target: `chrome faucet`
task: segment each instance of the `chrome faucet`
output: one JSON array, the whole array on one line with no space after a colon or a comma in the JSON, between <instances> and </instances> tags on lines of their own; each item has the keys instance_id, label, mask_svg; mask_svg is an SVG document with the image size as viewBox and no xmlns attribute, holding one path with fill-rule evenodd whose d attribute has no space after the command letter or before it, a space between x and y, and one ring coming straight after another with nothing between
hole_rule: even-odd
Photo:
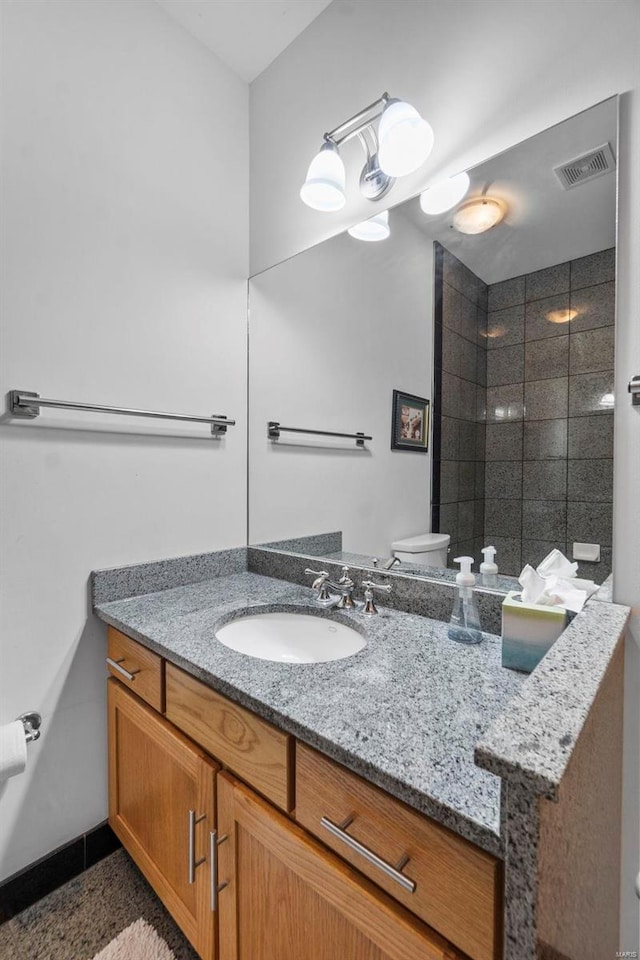
<instances>
[{"instance_id":1,"label":"chrome faucet","mask_svg":"<svg viewBox=\"0 0 640 960\"><path fill-rule=\"evenodd\" d=\"M389 594L392 589L391 584L382 585L366 579L362 584L365 591L364 596L365 601L362 613L369 616L376 615L378 611L374 601L374 591L377 591Z\"/></svg>"},{"instance_id":2,"label":"chrome faucet","mask_svg":"<svg viewBox=\"0 0 640 960\"><path fill-rule=\"evenodd\" d=\"M316 603L327 604L333 603L339 609L355 609L356 605L353 599L355 584L349 575L349 570L348 566L342 566L342 577L336 582L330 580L328 571L314 571L307 568L304 574L317 577L312 585L313 589L317 590ZM339 600L335 602L335 595L339 595Z\"/></svg>"}]
</instances>

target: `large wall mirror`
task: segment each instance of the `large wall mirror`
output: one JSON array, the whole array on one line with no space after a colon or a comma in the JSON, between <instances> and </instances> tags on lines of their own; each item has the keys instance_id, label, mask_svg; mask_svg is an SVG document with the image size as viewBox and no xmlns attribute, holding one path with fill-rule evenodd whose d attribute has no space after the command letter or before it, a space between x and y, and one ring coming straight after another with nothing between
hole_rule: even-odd
<instances>
[{"instance_id":1,"label":"large wall mirror","mask_svg":"<svg viewBox=\"0 0 640 960\"><path fill-rule=\"evenodd\" d=\"M387 238L369 243L344 232L250 279L249 420L249 543L282 545L282 549L383 567L398 542L434 531L449 535L449 562L460 554L479 555L483 545L495 545L500 573L517 575L525 563L536 564L555 546L573 558L574 544L595 545L581 549L580 574L602 582L611 571L615 280L617 101L614 97L469 170L470 188L458 205L442 214L424 214L418 197L389 210ZM443 566L422 552L414 563L397 549L400 571L420 573ZM485 214L495 199L502 221L484 232L466 233ZM415 442L394 447L393 431ZM394 409L394 390L418 400L399 400ZM364 441L331 433L372 437Z\"/></svg>"}]
</instances>

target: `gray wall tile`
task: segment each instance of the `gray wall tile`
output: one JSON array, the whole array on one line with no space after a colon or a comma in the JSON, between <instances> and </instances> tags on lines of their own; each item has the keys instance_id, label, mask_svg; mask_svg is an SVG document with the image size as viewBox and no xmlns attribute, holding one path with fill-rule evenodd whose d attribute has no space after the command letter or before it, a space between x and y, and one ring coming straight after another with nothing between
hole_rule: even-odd
<instances>
[{"instance_id":1,"label":"gray wall tile","mask_svg":"<svg viewBox=\"0 0 640 960\"><path fill-rule=\"evenodd\" d=\"M567 422L564 418L559 420L536 421L524 422L524 456L525 460L559 458L566 459L567 453Z\"/></svg>"},{"instance_id":2,"label":"gray wall tile","mask_svg":"<svg viewBox=\"0 0 640 960\"><path fill-rule=\"evenodd\" d=\"M611 370L614 365L614 328L610 326L572 334L570 338L570 347L569 370L572 375Z\"/></svg>"},{"instance_id":3,"label":"gray wall tile","mask_svg":"<svg viewBox=\"0 0 640 960\"><path fill-rule=\"evenodd\" d=\"M476 499L474 506L474 536L482 539L484 535L485 503L484 497L480 499ZM480 549L484 546L484 542L480 544Z\"/></svg>"},{"instance_id":4,"label":"gray wall tile","mask_svg":"<svg viewBox=\"0 0 640 960\"><path fill-rule=\"evenodd\" d=\"M441 460L457 460L458 458L460 427L462 421L444 416L441 419Z\"/></svg>"},{"instance_id":5,"label":"gray wall tile","mask_svg":"<svg viewBox=\"0 0 640 960\"><path fill-rule=\"evenodd\" d=\"M476 423L476 460L485 462L486 457L486 427L484 423Z\"/></svg>"},{"instance_id":6,"label":"gray wall tile","mask_svg":"<svg viewBox=\"0 0 640 960\"><path fill-rule=\"evenodd\" d=\"M548 554L554 549L558 549L567 556L567 546L565 540L523 540L522 545L522 561L523 565L528 564L536 568Z\"/></svg>"},{"instance_id":7,"label":"gray wall tile","mask_svg":"<svg viewBox=\"0 0 640 960\"><path fill-rule=\"evenodd\" d=\"M486 460L522 460L522 448L523 426L522 422L511 422L513 423L487 424L486 431Z\"/></svg>"},{"instance_id":8,"label":"gray wall tile","mask_svg":"<svg viewBox=\"0 0 640 960\"><path fill-rule=\"evenodd\" d=\"M525 298L527 302L548 297L569 291L570 285L570 263L567 262L525 275Z\"/></svg>"},{"instance_id":9,"label":"gray wall tile","mask_svg":"<svg viewBox=\"0 0 640 960\"><path fill-rule=\"evenodd\" d=\"M576 260L571 262L571 285L572 289L615 280L615 248L608 249Z\"/></svg>"},{"instance_id":10,"label":"gray wall tile","mask_svg":"<svg viewBox=\"0 0 640 960\"><path fill-rule=\"evenodd\" d=\"M523 419L524 409L524 383L518 383L494 387L489 387L486 392L486 422L503 422Z\"/></svg>"},{"instance_id":11,"label":"gray wall tile","mask_svg":"<svg viewBox=\"0 0 640 960\"><path fill-rule=\"evenodd\" d=\"M440 501L442 504L455 502L458 498L458 474L459 464L455 461L442 461L440 467Z\"/></svg>"},{"instance_id":12,"label":"gray wall tile","mask_svg":"<svg viewBox=\"0 0 640 960\"><path fill-rule=\"evenodd\" d=\"M451 536L451 545L458 540L458 502L440 505L440 532L447 533Z\"/></svg>"},{"instance_id":13,"label":"gray wall tile","mask_svg":"<svg viewBox=\"0 0 640 960\"><path fill-rule=\"evenodd\" d=\"M528 540L566 540L567 511L567 504L565 500L558 501L544 500L527 500L523 502L522 517L522 538Z\"/></svg>"},{"instance_id":14,"label":"gray wall tile","mask_svg":"<svg viewBox=\"0 0 640 960\"><path fill-rule=\"evenodd\" d=\"M459 464L458 477L458 501L475 499L475 479L476 465L475 461L461 461Z\"/></svg>"},{"instance_id":15,"label":"gray wall tile","mask_svg":"<svg viewBox=\"0 0 640 960\"><path fill-rule=\"evenodd\" d=\"M443 326L442 347L442 366L443 370L458 377L461 376L461 345L465 340L449 327L445 325Z\"/></svg>"},{"instance_id":16,"label":"gray wall tile","mask_svg":"<svg viewBox=\"0 0 640 960\"><path fill-rule=\"evenodd\" d=\"M568 407L568 382L566 377L537 381L525 382L525 420L538 420L562 418L566 418Z\"/></svg>"},{"instance_id":17,"label":"gray wall tile","mask_svg":"<svg viewBox=\"0 0 640 960\"><path fill-rule=\"evenodd\" d=\"M488 496L495 499L522 499L522 483L523 465L522 460L516 461L503 461L487 462L485 469L485 491Z\"/></svg>"},{"instance_id":18,"label":"gray wall tile","mask_svg":"<svg viewBox=\"0 0 640 960\"><path fill-rule=\"evenodd\" d=\"M604 403L603 399L614 393L614 376L613 371L578 375L569 377L569 417L588 415L611 415L612 407Z\"/></svg>"},{"instance_id":19,"label":"gray wall tile","mask_svg":"<svg viewBox=\"0 0 640 960\"><path fill-rule=\"evenodd\" d=\"M567 467L566 460L555 459L557 460L539 460L523 461L523 481L522 494L524 500L537 500L546 499L555 500L566 499L567 493Z\"/></svg>"},{"instance_id":20,"label":"gray wall tile","mask_svg":"<svg viewBox=\"0 0 640 960\"><path fill-rule=\"evenodd\" d=\"M577 332L585 330L614 324L615 316L615 283L604 283L600 285L585 288L571 293L571 308L577 311L575 318L570 322L571 332Z\"/></svg>"},{"instance_id":21,"label":"gray wall tile","mask_svg":"<svg viewBox=\"0 0 640 960\"><path fill-rule=\"evenodd\" d=\"M568 422L568 457L574 459L613 458L613 413L608 416L593 416L571 417Z\"/></svg>"},{"instance_id":22,"label":"gray wall tile","mask_svg":"<svg viewBox=\"0 0 640 960\"><path fill-rule=\"evenodd\" d=\"M475 507L474 500L460 500L458 504L458 537L460 541L466 540L475 537L475 532L474 511Z\"/></svg>"},{"instance_id":23,"label":"gray wall tile","mask_svg":"<svg viewBox=\"0 0 640 960\"><path fill-rule=\"evenodd\" d=\"M569 501L567 505L567 544L575 542L598 543L605 546L611 546L612 540L612 503L576 502Z\"/></svg>"},{"instance_id":24,"label":"gray wall tile","mask_svg":"<svg viewBox=\"0 0 640 960\"><path fill-rule=\"evenodd\" d=\"M442 373L442 415L454 418L460 418L461 410L461 389L460 385L462 382L460 378L444 371Z\"/></svg>"},{"instance_id":25,"label":"gray wall tile","mask_svg":"<svg viewBox=\"0 0 640 960\"><path fill-rule=\"evenodd\" d=\"M444 281L452 286L473 303L477 303L480 280L464 264L448 251L445 250L443 258L443 277Z\"/></svg>"},{"instance_id":26,"label":"gray wall tile","mask_svg":"<svg viewBox=\"0 0 640 960\"><path fill-rule=\"evenodd\" d=\"M509 307L517 304L524 303L525 295L525 277L521 276L513 279L490 285L488 292L488 308L489 312Z\"/></svg>"},{"instance_id":27,"label":"gray wall tile","mask_svg":"<svg viewBox=\"0 0 640 960\"><path fill-rule=\"evenodd\" d=\"M569 293L564 293L528 303L525 309L525 337L526 341L542 339L550 337L558 337L566 335L568 330L567 324L555 322L549 319L549 315L553 315L560 311L568 311L570 304Z\"/></svg>"},{"instance_id":28,"label":"gray wall tile","mask_svg":"<svg viewBox=\"0 0 640 960\"><path fill-rule=\"evenodd\" d=\"M525 348L525 377L526 381L540 380L559 377L564 377L568 376L569 358L569 335L527 342Z\"/></svg>"},{"instance_id":29,"label":"gray wall tile","mask_svg":"<svg viewBox=\"0 0 640 960\"><path fill-rule=\"evenodd\" d=\"M477 384L463 379L458 379L456 386L459 392L458 414L461 419L475 421L477 417Z\"/></svg>"},{"instance_id":30,"label":"gray wall tile","mask_svg":"<svg viewBox=\"0 0 640 960\"><path fill-rule=\"evenodd\" d=\"M592 501L611 502L613 498L613 459L599 459L583 460L568 460L568 499L574 501Z\"/></svg>"},{"instance_id":31,"label":"gray wall tile","mask_svg":"<svg viewBox=\"0 0 640 960\"><path fill-rule=\"evenodd\" d=\"M521 534L522 514L522 500L515 500L493 499L489 497L485 499L485 530L489 532L491 536L499 536L513 538L519 538Z\"/></svg>"},{"instance_id":32,"label":"gray wall tile","mask_svg":"<svg viewBox=\"0 0 640 960\"><path fill-rule=\"evenodd\" d=\"M496 562L499 568L500 573L507 575L518 576L522 568L522 542L520 538L507 538L492 535L485 524L485 538L486 544L495 546L496 550Z\"/></svg>"},{"instance_id":33,"label":"gray wall tile","mask_svg":"<svg viewBox=\"0 0 640 960\"><path fill-rule=\"evenodd\" d=\"M477 308L475 304L454 288L447 284L443 284L443 325L448 327L458 334L474 342L477 342L476 317Z\"/></svg>"},{"instance_id":34,"label":"gray wall tile","mask_svg":"<svg viewBox=\"0 0 640 960\"><path fill-rule=\"evenodd\" d=\"M522 382L524 378L524 344L515 344L515 345L498 348L487 352L487 386L495 386L512 383Z\"/></svg>"},{"instance_id":35,"label":"gray wall tile","mask_svg":"<svg viewBox=\"0 0 640 960\"><path fill-rule=\"evenodd\" d=\"M458 460L475 460L476 424L471 421L459 421L459 449Z\"/></svg>"},{"instance_id":36,"label":"gray wall tile","mask_svg":"<svg viewBox=\"0 0 640 960\"><path fill-rule=\"evenodd\" d=\"M519 304L502 310L491 311L488 315L487 322L487 329L486 346L488 350L523 342L525 338L525 311L524 304Z\"/></svg>"}]
</instances>

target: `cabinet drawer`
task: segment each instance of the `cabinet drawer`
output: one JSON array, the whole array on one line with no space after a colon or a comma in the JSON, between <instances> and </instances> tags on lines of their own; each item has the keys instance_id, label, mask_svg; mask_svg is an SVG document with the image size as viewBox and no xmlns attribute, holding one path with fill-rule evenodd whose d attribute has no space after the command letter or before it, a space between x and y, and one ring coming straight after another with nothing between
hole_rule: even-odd
<instances>
[{"instance_id":1,"label":"cabinet drawer","mask_svg":"<svg viewBox=\"0 0 640 960\"><path fill-rule=\"evenodd\" d=\"M171 664L166 664L166 717L203 747L213 756L283 810L290 811L293 805L293 739Z\"/></svg>"},{"instance_id":2,"label":"cabinet drawer","mask_svg":"<svg viewBox=\"0 0 640 960\"><path fill-rule=\"evenodd\" d=\"M108 630L108 656L107 665L111 674L140 697L160 712L164 712L164 663L162 658L109 625Z\"/></svg>"},{"instance_id":3,"label":"cabinet drawer","mask_svg":"<svg viewBox=\"0 0 640 960\"><path fill-rule=\"evenodd\" d=\"M400 902L475 960L496 960L500 955L501 864L498 860L313 750L298 743L296 750L296 820ZM401 877L415 885L413 890L407 889ZM344 834L356 842L356 849L344 838ZM385 865L390 866L392 875L385 871Z\"/></svg>"}]
</instances>

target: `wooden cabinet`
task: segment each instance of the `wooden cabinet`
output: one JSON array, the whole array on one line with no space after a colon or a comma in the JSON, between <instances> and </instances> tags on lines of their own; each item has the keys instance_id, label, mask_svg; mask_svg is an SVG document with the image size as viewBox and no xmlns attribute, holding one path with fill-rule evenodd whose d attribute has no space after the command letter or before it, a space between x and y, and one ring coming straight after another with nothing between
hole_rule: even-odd
<instances>
[{"instance_id":1,"label":"wooden cabinet","mask_svg":"<svg viewBox=\"0 0 640 960\"><path fill-rule=\"evenodd\" d=\"M198 747L181 734L156 712L124 688L120 682L110 679L108 683L109 739L109 823L165 905L203 960L213 960L216 955L215 915L211 903L213 876L210 852L212 848L211 832L215 830L215 776L219 767Z\"/></svg>"},{"instance_id":2,"label":"wooden cabinet","mask_svg":"<svg viewBox=\"0 0 640 960\"><path fill-rule=\"evenodd\" d=\"M218 824L222 842L219 848L219 960L404 960L454 960L459 956L449 944L393 900L272 807L226 773L218 776Z\"/></svg>"},{"instance_id":3,"label":"wooden cabinet","mask_svg":"<svg viewBox=\"0 0 640 960\"><path fill-rule=\"evenodd\" d=\"M111 674L159 712L164 712L164 659L109 625L108 630L108 654L107 665Z\"/></svg>"},{"instance_id":4,"label":"wooden cabinet","mask_svg":"<svg viewBox=\"0 0 640 960\"><path fill-rule=\"evenodd\" d=\"M296 820L320 839L475 960L492 960L497 954L500 937L499 931L501 868L498 860L349 771L299 742L296 749ZM402 869L387 873L381 861L393 867L403 863ZM405 877L414 888L401 885Z\"/></svg>"},{"instance_id":5,"label":"wooden cabinet","mask_svg":"<svg viewBox=\"0 0 640 960\"><path fill-rule=\"evenodd\" d=\"M203 746L222 763L283 810L290 811L293 806L293 738L277 729L254 714L232 702L190 675L169 663L166 667L166 715L173 723Z\"/></svg>"}]
</instances>

